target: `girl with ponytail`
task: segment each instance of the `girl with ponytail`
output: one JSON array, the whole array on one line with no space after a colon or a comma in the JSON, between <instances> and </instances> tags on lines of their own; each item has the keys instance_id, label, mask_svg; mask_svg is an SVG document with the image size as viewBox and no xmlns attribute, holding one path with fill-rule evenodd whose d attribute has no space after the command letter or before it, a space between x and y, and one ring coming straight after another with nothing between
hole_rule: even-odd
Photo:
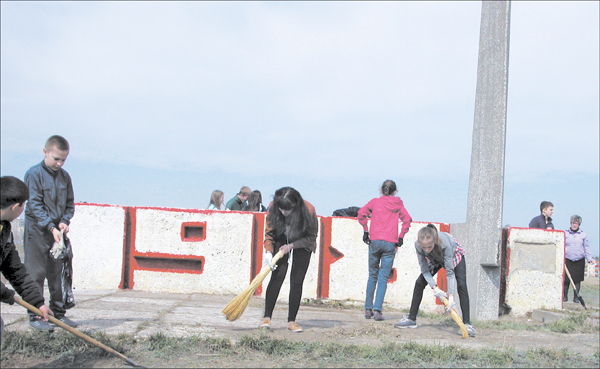
<instances>
[{"instance_id":1,"label":"girl with ponytail","mask_svg":"<svg viewBox=\"0 0 600 369\"><path fill-rule=\"evenodd\" d=\"M463 322L470 336L475 337L475 330L470 323L470 313L469 298L466 279L466 268L465 253L460 244L452 234L444 232L439 232L433 224L429 224L419 230L415 247L421 271L420 277L416 280L409 314L395 324L395 328L417 328L416 320L420 304L422 300L424 288L428 285L432 288L436 297L441 301L444 297L448 298L448 311L456 306L454 299L454 289L456 285L459 296ZM448 289L447 294L437 286L436 280L432 277L442 268L446 270Z\"/></svg>"},{"instance_id":2,"label":"girl with ponytail","mask_svg":"<svg viewBox=\"0 0 600 369\"><path fill-rule=\"evenodd\" d=\"M403 238L410 226L412 220L401 199L395 196L397 192L395 182L391 180L386 180L381 187L381 196L371 200L359 210L357 219L364 229L363 240L369 247L369 276L366 289L365 312L365 319L373 318L378 321L384 320L382 313L382 307L397 248L403 245ZM402 219L402 229L398 234L398 219ZM368 219L370 218L370 232L368 226Z\"/></svg>"}]
</instances>

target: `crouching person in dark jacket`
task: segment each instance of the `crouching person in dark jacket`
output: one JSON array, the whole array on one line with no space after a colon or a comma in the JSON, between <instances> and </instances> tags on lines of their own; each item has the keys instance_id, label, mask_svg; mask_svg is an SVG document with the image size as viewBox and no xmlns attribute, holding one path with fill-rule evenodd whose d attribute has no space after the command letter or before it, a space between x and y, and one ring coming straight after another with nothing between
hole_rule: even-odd
<instances>
[{"instance_id":1,"label":"crouching person in dark jacket","mask_svg":"<svg viewBox=\"0 0 600 369\"><path fill-rule=\"evenodd\" d=\"M22 296L23 300L37 308L43 313L42 322L44 322L49 332L54 329L47 323L48 315L53 315L52 311L45 305L43 296L34 282L31 278L20 258L15 246L11 230L11 222L19 216L23 211L25 203L29 197L28 187L22 181L17 178L9 176L4 176L0 178L0 218L1 222L0 229L1 238L0 271L15 290ZM0 294L2 303L14 304L15 300L14 297L15 291L8 288L0 281ZM2 340L4 325L2 318L0 316L0 343Z\"/></svg>"}]
</instances>

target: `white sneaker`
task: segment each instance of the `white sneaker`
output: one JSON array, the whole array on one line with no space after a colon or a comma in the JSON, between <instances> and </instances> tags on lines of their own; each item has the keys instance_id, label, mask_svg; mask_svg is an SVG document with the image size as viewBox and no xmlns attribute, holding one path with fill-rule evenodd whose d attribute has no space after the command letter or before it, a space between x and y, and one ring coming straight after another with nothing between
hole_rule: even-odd
<instances>
[{"instance_id":1,"label":"white sneaker","mask_svg":"<svg viewBox=\"0 0 600 369\"><path fill-rule=\"evenodd\" d=\"M476 331L474 327L470 324L465 324L465 327L470 337L475 337Z\"/></svg>"},{"instance_id":2,"label":"white sneaker","mask_svg":"<svg viewBox=\"0 0 600 369\"><path fill-rule=\"evenodd\" d=\"M403 329L408 328L417 328L417 326L416 321L410 320L406 315L403 319L398 322L394 324L394 327Z\"/></svg>"}]
</instances>

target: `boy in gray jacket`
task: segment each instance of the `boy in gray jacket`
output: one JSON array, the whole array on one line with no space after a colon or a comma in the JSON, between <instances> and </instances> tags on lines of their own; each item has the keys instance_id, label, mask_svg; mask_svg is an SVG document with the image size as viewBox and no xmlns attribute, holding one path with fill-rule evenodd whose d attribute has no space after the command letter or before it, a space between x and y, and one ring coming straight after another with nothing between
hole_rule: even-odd
<instances>
[{"instance_id":1,"label":"boy in gray jacket","mask_svg":"<svg viewBox=\"0 0 600 369\"><path fill-rule=\"evenodd\" d=\"M43 150L45 158L42 162L30 168L25 175L25 182L29 189L30 195L25 211L25 230L24 241L25 263L28 271L43 295L44 280L47 279L50 296L50 309L55 313L55 317L71 327L77 327L77 324L65 316L66 310L62 296L61 274L63 262L54 260L49 252L55 242L60 242L62 233L66 234L69 230L70 221L74 214L74 194L70 176L62 167L69 154L69 143L63 137L56 135L48 139ZM36 327L37 318L34 313L29 312L30 325Z\"/></svg>"}]
</instances>

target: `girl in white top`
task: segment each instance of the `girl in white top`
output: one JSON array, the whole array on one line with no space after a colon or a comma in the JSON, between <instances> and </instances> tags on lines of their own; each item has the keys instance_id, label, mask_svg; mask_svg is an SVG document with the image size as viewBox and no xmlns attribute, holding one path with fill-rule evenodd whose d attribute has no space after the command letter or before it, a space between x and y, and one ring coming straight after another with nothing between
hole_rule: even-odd
<instances>
[{"instance_id":1,"label":"girl in white top","mask_svg":"<svg viewBox=\"0 0 600 369\"><path fill-rule=\"evenodd\" d=\"M207 208L209 210L223 210L224 194L221 190L216 190L212 192L209 204Z\"/></svg>"}]
</instances>

